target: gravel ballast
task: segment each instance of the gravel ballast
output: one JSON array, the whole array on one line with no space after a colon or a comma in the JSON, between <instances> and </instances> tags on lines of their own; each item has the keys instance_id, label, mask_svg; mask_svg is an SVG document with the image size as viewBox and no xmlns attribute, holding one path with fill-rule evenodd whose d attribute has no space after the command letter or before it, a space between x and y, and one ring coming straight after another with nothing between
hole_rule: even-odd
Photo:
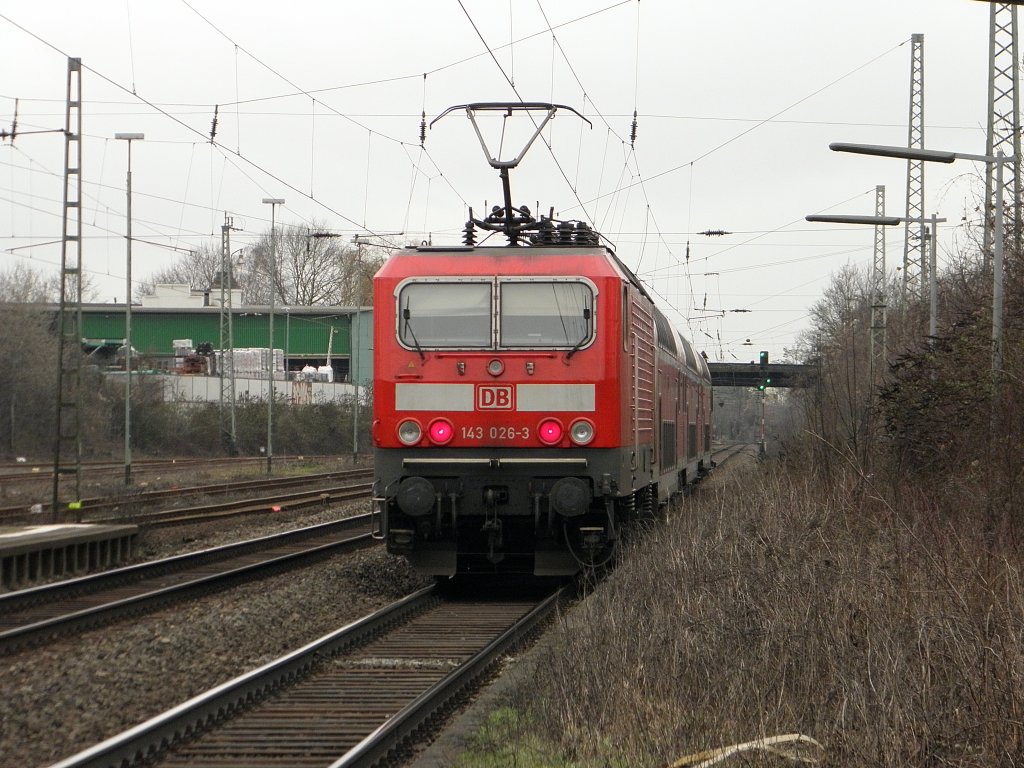
<instances>
[{"instance_id":1,"label":"gravel ballast","mask_svg":"<svg viewBox=\"0 0 1024 768\"><path fill-rule=\"evenodd\" d=\"M387 555L381 546L350 555L340 555L287 574L269 577L179 606L96 630L31 651L0 658L3 672L0 676L0 766L46 766L131 727L225 681L272 660L421 587L426 583L411 572L404 560ZM143 560L203 549L366 511L365 501L342 509L290 515L267 515L145 533L138 549ZM442 766L465 748L468 735L486 718L486 713L508 701L509 691L482 696L456 731L423 754L417 766ZM528 664L505 688L530 688L532 671ZM704 483L714 485L722 469Z\"/></svg>"},{"instance_id":2,"label":"gravel ballast","mask_svg":"<svg viewBox=\"0 0 1024 768\"><path fill-rule=\"evenodd\" d=\"M286 574L269 577L142 617L86 632L79 636L3 658L0 679L0 762L4 766L47 766L164 711L201 692L274 659L375 610L423 585L403 561L377 548L334 557ZM147 534L139 549L149 558L206 548L299 526L295 520L265 519ZM336 519L344 514L336 510L301 517L302 525Z\"/></svg>"}]
</instances>

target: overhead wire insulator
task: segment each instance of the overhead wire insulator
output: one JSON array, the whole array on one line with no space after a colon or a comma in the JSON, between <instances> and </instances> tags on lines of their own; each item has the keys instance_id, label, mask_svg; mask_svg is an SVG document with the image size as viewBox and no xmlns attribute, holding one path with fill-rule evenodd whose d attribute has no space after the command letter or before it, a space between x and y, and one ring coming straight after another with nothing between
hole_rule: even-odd
<instances>
[{"instance_id":1,"label":"overhead wire insulator","mask_svg":"<svg viewBox=\"0 0 1024 768\"><path fill-rule=\"evenodd\" d=\"M464 227L463 234L463 245L468 246L474 246L476 242L475 227L472 208L469 208L469 217Z\"/></svg>"},{"instance_id":2,"label":"overhead wire insulator","mask_svg":"<svg viewBox=\"0 0 1024 768\"><path fill-rule=\"evenodd\" d=\"M214 113L211 124L210 137L210 142L212 145L215 141L216 132L217 128L218 118L219 105L215 105Z\"/></svg>"},{"instance_id":3,"label":"overhead wire insulator","mask_svg":"<svg viewBox=\"0 0 1024 768\"><path fill-rule=\"evenodd\" d=\"M551 218L543 217L538 226L537 234L534 236L537 244L542 245L553 245L557 240L555 233L555 226Z\"/></svg>"},{"instance_id":4,"label":"overhead wire insulator","mask_svg":"<svg viewBox=\"0 0 1024 768\"><path fill-rule=\"evenodd\" d=\"M731 234L733 233L723 230L712 230L710 229L697 233L706 236L722 236Z\"/></svg>"},{"instance_id":5,"label":"overhead wire insulator","mask_svg":"<svg viewBox=\"0 0 1024 768\"><path fill-rule=\"evenodd\" d=\"M424 147L427 127L425 111L426 88L427 74L425 71L423 74L423 86L422 105L420 129L420 145L422 149Z\"/></svg>"},{"instance_id":6,"label":"overhead wire insulator","mask_svg":"<svg viewBox=\"0 0 1024 768\"><path fill-rule=\"evenodd\" d=\"M558 243L561 244L569 244L573 242L573 237L575 228L573 222L560 222L556 228Z\"/></svg>"},{"instance_id":7,"label":"overhead wire insulator","mask_svg":"<svg viewBox=\"0 0 1024 768\"><path fill-rule=\"evenodd\" d=\"M631 127L630 139L631 147L634 145L637 137L637 112L635 109L634 112L633 119Z\"/></svg>"}]
</instances>

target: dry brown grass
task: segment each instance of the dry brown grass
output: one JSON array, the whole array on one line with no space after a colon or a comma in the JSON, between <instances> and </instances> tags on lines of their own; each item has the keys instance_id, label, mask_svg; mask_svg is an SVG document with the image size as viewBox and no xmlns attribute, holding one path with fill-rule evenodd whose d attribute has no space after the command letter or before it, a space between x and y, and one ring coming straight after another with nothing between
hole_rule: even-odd
<instances>
[{"instance_id":1,"label":"dry brown grass","mask_svg":"<svg viewBox=\"0 0 1024 768\"><path fill-rule=\"evenodd\" d=\"M921 500L915 508L894 509L855 473L834 472L830 488L809 476L781 475L770 463L738 472L688 502L673 520L633 543L623 565L584 602L560 621L525 707L533 712L532 722L570 758L586 765L666 765L682 754L775 734L801 732L825 744L828 766L1007 766L1024 764L1024 595L1020 554L992 543L982 527L937 512L938 505ZM768 759L736 764L781 765L777 758Z\"/></svg>"}]
</instances>

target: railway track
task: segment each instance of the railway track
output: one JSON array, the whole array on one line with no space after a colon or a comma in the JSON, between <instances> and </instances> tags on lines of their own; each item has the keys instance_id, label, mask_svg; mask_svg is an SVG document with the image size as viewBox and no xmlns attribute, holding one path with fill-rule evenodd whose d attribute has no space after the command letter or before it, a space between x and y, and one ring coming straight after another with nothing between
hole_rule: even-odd
<instances>
[{"instance_id":1,"label":"railway track","mask_svg":"<svg viewBox=\"0 0 1024 768\"><path fill-rule=\"evenodd\" d=\"M733 443L735 444L721 445L713 450L713 460L716 465L722 465L734 457L748 450L757 448L754 443Z\"/></svg>"},{"instance_id":2,"label":"railway track","mask_svg":"<svg viewBox=\"0 0 1024 768\"><path fill-rule=\"evenodd\" d=\"M212 516L223 516L254 511L265 511L269 506L295 507L317 505L317 495L344 494L347 487L322 488L303 494L284 494L252 500L248 506L242 500L222 505L204 505L190 509L168 510L156 513L138 513L134 510L168 499L178 499L189 496L200 497L235 494L260 490L307 486L313 483L370 478L373 472L372 467L281 478L255 479L221 482L183 488L168 488L123 495L81 499L77 512L81 522L114 524L119 523L138 523L146 525L175 524L178 516L181 522L194 522L203 515L202 510L209 509ZM23 523L41 520L39 513L49 512L49 504L38 505L34 512L25 504L0 507L0 523ZM742 443L722 446L716 449L713 455L715 463L722 464L751 445ZM212 461L237 462L241 459L223 459ZM233 504L239 511L231 512ZM191 462L200 460L177 460Z\"/></svg>"},{"instance_id":3,"label":"railway track","mask_svg":"<svg viewBox=\"0 0 1024 768\"><path fill-rule=\"evenodd\" d=\"M324 506L369 497L372 489L372 483L359 483L339 486L319 487L246 499L237 499L221 503L149 512L123 514L104 517L91 517L85 522L107 524L131 523L149 527L158 527L207 522L223 518L248 514L274 512Z\"/></svg>"},{"instance_id":4,"label":"railway track","mask_svg":"<svg viewBox=\"0 0 1024 768\"><path fill-rule=\"evenodd\" d=\"M0 595L0 653L8 653L128 616L138 615L177 601L225 588L237 583L304 564L315 558L371 545L369 514L214 548Z\"/></svg>"},{"instance_id":5,"label":"railway track","mask_svg":"<svg viewBox=\"0 0 1024 768\"><path fill-rule=\"evenodd\" d=\"M80 517L82 522L99 523L134 522L132 511L170 499L175 499L249 493L262 490L300 487L318 483L366 479L372 476L372 467L287 477L218 482L195 486L162 489L105 497L86 498L81 500L76 515ZM40 519L40 512L49 512L50 504L41 504L35 512L25 504L0 508L0 523L29 522Z\"/></svg>"},{"instance_id":6,"label":"railway track","mask_svg":"<svg viewBox=\"0 0 1024 768\"><path fill-rule=\"evenodd\" d=\"M266 458L257 456L241 457L150 459L136 459L132 461L133 472L145 472L179 470L193 467L206 468L221 466L235 467L258 466L265 464ZM41 480L52 480L52 459L41 461L11 462L0 462L0 481L24 479ZM82 471L91 474L121 474L125 470L123 461L105 460L101 461L83 461L80 465ZM275 458L275 463L281 466L296 462L318 461L334 458L323 456L283 456Z\"/></svg>"},{"instance_id":7,"label":"railway track","mask_svg":"<svg viewBox=\"0 0 1024 768\"><path fill-rule=\"evenodd\" d=\"M219 686L117 736L58 763L50 768L90 768L152 764L158 757L162 766L287 766L315 768L376 765L415 740L416 736L489 675L494 665L512 646L526 638L572 591L571 585L532 599L523 595L499 600L491 596L444 594L435 584L262 667Z\"/></svg>"}]
</instances>

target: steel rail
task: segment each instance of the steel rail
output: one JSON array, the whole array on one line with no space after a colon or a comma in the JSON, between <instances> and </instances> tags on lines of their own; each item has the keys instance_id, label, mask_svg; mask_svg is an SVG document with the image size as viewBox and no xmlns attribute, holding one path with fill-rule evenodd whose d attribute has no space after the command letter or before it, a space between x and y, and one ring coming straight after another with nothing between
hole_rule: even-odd
<instances>
[{"instance_id":1,"label":"steel rail","mask_svg":"<svg viewBox=\"0 0 1024 768\"><path fill-rule=\"evenodd\" d=\"M360 479L371 474L373 469L361 468L354 470L346 470L280 478L230 481L178 488L166 488L125 495L86 498L79 501L81 514L85 515L107 508L134 507L148 504L168 498L179 498L185 496L213 496L269 488L274 489L306 485L329 480ZM31 521L38 513L30 510L26 504L0 508L0 521ZM40 512L49 511L49 504L41 504Z\"/></svg>"},{"instance_id":2,"label":"steel rail","mask_svg":"<svg viewBox=\"0 0 1024 768\"><path fill-rule=\"evenodd\" d=\"M203 569L216 562L247 557L274 547L295 547L327 536L340 535L362 526L369 528L370 514L365 514L319 525L132 566L23 590L0 596L0 624L14 625L0 631L0 654L11 652L42 641L111 622L116 619L145 612L192 595L210 593L261 572L269 573L295 566L304 561L373 542L369 531L335 541L311 546L234 566L212 574L205 570L198 577L177 579L189 569ZM93 605L82 605L102 596L103 591L122 590L131 584L142 591ZM43 608L61 601L71 604L68 612L55 616L45 616ZM27 622L16 623L18 611L29 614ZM145 588L145 581L158 582L151 588Z\"/></svg>"},{"instance_id":3,"label":"steel rail","mask_svg":"<svg viewBox=\"0 0 1024 768\"><path fill-rule=\"evenodd\" d=\"M54 764L49 768L106 768L110 766L136 765L154 758L171 746L261 700L284 685L304 677L321 659L362 643L424 609L435 597L436 584L421 590L261 667L203 693L160 715L64 760Z\"/></svg>"},{"instance_id":4,"label":"steel rail","mask_svg":"<svg viewBox=\"0 0 1024 768\"><path fill-rule=\"evenodd\" d=\"M103 524L116 524L131 523L149 527L155 527L204 522L246 514L276 512L321 506L334 502L349 501L370 496L372 484L366 484L309 489L301 491L192 507L171 509L162 511L88 519L88 523Z\"/></svg>"},{"instance_id":5,"label":"steel rail","mask_svg":"<svg viewBox=\"0 0 1024 768\"><path fill-rule=\"evenodd\" d=\"M366 768L376 765L390 754L408 745L437 715L450 707L453 702L485 677L510 647L521 641L536 629L575 588L568 583L545 599L513 625L449 675L435 684L386 721L341 758L330 764L329 768Z\"/></svg>"},{"instance_id":6,"label":"steel rail","mask_svg":"<svg viewBox=\"0 0 1024 768\"><path fill-rule=\"evenodd\" d=\"M512 603L445 601L433 585L254 671L206 692L121 734L50 767L55 768L127 767L161 760L170 765L222 765L227 758L237 764L281 765L368 766L403 748L472 687L480 683L511 645L531 634L573 589L569 584L530 606L517 599ZM439 631L445 636L441 650L432 647ZM380 676L394 663L386 684ZM449 673L440 669L450 660L454 665ZM458 618L466 624L447 625ZM414 673L421 662L427 667Z\"/></svg>"},{"instance_id":7,"label":"steel rail","mask_svg":"<svg viewBox=\"0 0 1024 768\"><path fill-rule=\"evenodd\" d=\"M242 466L264 462L264 458L256 456L224 457L198 458L187 457L171 459L145 459L133 460L133 469L137 464L142 471L163 471L217 465ZM41 479L52 480L52 470L40 471L39 468L52 465L52 461L29 461L27 462L0 462L0 480L22 480ZM92 473L110 473L123 472L124 462L117 461L98 460L81 462L82 469ZM290 463L336 459L336 456L304 455L281 457L281 462Z\"/></svg>"}]
</instances>

